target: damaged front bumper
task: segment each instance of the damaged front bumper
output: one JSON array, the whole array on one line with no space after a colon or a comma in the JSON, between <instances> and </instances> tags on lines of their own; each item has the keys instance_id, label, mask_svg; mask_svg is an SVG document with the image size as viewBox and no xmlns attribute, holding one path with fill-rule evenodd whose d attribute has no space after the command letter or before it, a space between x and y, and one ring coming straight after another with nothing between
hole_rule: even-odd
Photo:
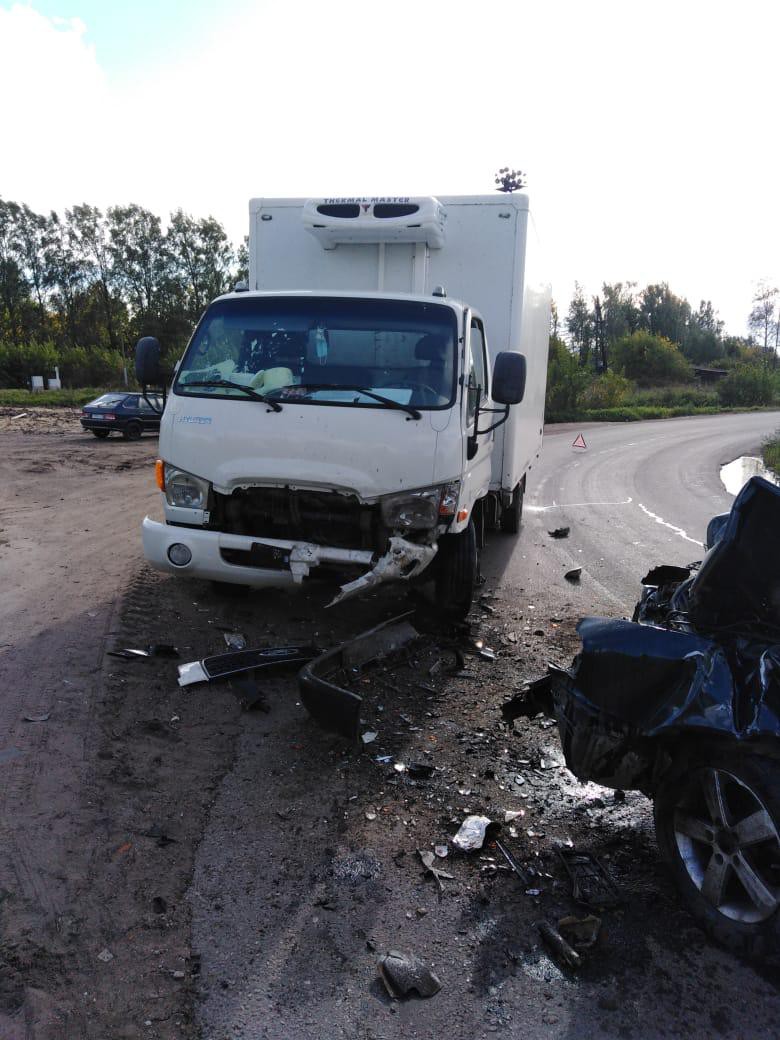
<instances>
[{"instance_id":1,"label":"damaged front bumper","mask_svg":"<svg viewBox=\"0 0 780 1040\"><path fill-rule=\"evenodd\" d=\"M367 573L343 585L333 603L383 582L415 578L430 564L437 551L436 544L427 545L415 543L400 537L390 537L387 552L378 558L371 550L358 550L319 545L304 541L258 537L169 525L145 517L142 527L143 548L147 560L156 569L191 577L257 587L287 586L301 583L314 569L324 564L337 569L367 568ZM183 564L173 561L187 559Z\"/></svg>"}]
</instances>

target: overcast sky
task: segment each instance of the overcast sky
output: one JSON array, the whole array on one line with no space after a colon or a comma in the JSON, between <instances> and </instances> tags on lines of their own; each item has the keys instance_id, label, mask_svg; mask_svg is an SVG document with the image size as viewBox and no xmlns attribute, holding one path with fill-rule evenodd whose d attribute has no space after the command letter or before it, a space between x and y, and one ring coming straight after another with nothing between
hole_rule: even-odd
<instances>
[{"instance_id":1,"label":"overcast sky","mask_svg":"<svg viewBox=\"0 0 780 1040\"><path fill-rule=\"evenodd\" d=\"M45 212L85 201L102 207L136 201L164 217L175 208L220 219L235 242L247 231L247 199L261 195L444 194L491 192L495 171L504 164L524 169L556 299L564 310L576 279L592 294L605 281L666 282L694 305L710 298L731 332L743 335L757 279L780 283L777 118L780 4L681 0L483 3L429 0L299 2L270 0L135 0L121 5L103 0L33 0L28 5L0 0L0 196Z\"/></svg>"}]
</instances>

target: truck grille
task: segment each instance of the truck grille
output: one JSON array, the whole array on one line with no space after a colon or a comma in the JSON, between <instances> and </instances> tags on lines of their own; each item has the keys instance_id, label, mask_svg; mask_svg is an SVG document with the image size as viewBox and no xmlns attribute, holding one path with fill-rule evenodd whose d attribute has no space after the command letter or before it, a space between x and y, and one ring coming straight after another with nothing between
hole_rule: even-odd
<instances>
[{"instance_id":1,"label":"truck grille","mask_svg":"<svg viewBox=\"0 0 780 1040\"><path fill-rule=\"evenodd\" d=\"M389 532L382 529L378 507L363 505L354 497L327 492L295 491L285 488L250 488L237 490L227 497L215 492L209 527L229 533L261 537L298 540L341 548L368 549L382 552Z\"/></svg>"}]
</instances>

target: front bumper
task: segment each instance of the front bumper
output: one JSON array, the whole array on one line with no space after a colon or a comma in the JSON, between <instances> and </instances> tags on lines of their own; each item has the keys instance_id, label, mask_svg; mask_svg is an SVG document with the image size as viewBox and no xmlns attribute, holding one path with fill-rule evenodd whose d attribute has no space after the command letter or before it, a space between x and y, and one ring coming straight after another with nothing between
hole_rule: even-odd
<instances>
[{"instance_id":1,"label":"front bumper","mask_svg":"<svg viewBox=\"0 0 780 1040\"><path fill-rule=\"evenodd\" d=\"M344 567L371 567L375 555L369 550L355 550L316 545L307 542L256 537L167 525L145 517L142 527L144 553L150 564L157 569L186 576L258 587L297 585L310 573L310 569L324 563ZM269 567L247 566L225 559L233 552L250 554L259 547L270 550L279 550L280 566ZM176 543L186 545L192 555L189 563L183 566L173 565L168 556L168 549Z\"/></svg>"}]
</instances>

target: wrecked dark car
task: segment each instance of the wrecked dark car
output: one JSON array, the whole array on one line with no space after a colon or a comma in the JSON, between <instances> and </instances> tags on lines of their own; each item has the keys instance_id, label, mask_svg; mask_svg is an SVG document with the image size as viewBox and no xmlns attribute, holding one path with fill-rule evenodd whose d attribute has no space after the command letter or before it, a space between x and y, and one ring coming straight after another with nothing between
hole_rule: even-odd
<instances>
[{"instance_id":1,"label":"wrecked dark car","mask_svg":"<svg viewBox=\"0 0 780 1040\"><path fill-rule=\"evenodd\" d=\"M552 700L567 764L576 776L618 789L639 789L653 799L658 844L692 913L719 942L752 957L777 956L780 951L780 556L777 537L780 526L780 488L756 476L743 487L727 517L710 524L707 537L709 548L703 561L686 568L658 567L648 575L632 621L585 618L577 626L583 648L569 670L551 669Z\"/></svg>"}]
</instances>

